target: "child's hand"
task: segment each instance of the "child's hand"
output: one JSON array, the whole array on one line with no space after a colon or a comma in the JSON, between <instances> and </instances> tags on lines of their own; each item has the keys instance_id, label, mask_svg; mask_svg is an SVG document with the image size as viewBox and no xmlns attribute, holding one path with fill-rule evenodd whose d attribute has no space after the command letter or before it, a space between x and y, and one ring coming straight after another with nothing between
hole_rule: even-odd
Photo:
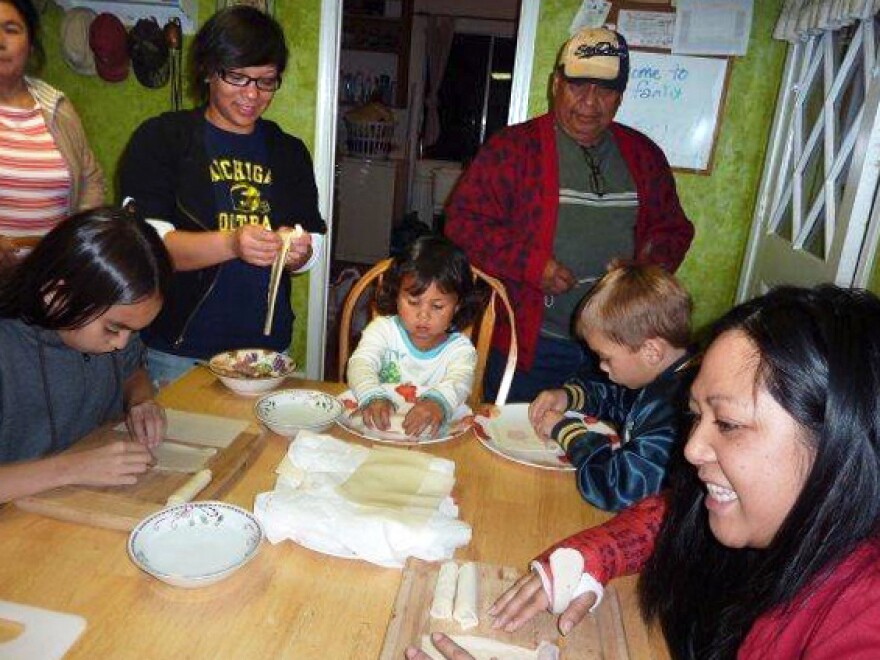
<instances>
[{"instance_id":1,"label":"child's hand","mask_svg":"<svg viewBox=\"0 0 880 660\"><path fill-rule=\"evenodd\" d=\"M394 411L394 406L388 399L378 398L371 401L362 410L362 415L365 423L368 428L374 428L380 430L387 430L390 425L390 418Z\"/></svg>"},{"instance_id":2,"label":"child's hand","mask_svg":"<svg viewBox=\"0 0 880 660\"><path fill-rule=\"evenodd\" d=\"M564 412L568 401L566 393L563 389L551 389L541 392L529 406L529 419L536 432L546 411L551 411Z\"/></svg>"},{"instance_id":3,"label":"child's hand","mask_svg":"<svg viewBox=\"0 0 880 660\"><path fill-rule=\"evenodd\" d=\"M404 432L409 436L414 437L420 436L433 437L438 433L441 424L443 420L443 410L440 404L433 400L429 399L422 399L417 402L406 416L403 423Z\"/></svg>"},{"instance_id":4,"label":"child's hand","mask_svg":"<svg viewBox=\"0 0 880 660\"><path fill-rule=\"evenodd\" d=\"M563 413L553 410L547 410L542 417L538 424L534 425L535 432L542 437L550 439L553 428L564 417Z\"/></svg>"},{"instance_id":5,"label":"child's hand","mask_svg":"<svg viewBox=\"0 0 880 660\"><path fill-rule=\"evenodd\" d=\"M82 450L70 450L58 456L64 462L66 471L70 476L70 484L100 486L130 485L136 483L139 475L145 473L153 461L153 456L142 444L134 442L114 442L94 449Z\"/></svg>"},{"instance_id":6,"label":"child's hand","mask_svg":"<svg viewBox=\"0 0 880 660\"><path fill-rule=\"evenodd\" d=\"M167 426L166 414L162 406L152 399L148 399L132 406L129 410L126 419L126 425L132 438L149 449L153 449L164 440Z\"/></svg>"}]
</instances>

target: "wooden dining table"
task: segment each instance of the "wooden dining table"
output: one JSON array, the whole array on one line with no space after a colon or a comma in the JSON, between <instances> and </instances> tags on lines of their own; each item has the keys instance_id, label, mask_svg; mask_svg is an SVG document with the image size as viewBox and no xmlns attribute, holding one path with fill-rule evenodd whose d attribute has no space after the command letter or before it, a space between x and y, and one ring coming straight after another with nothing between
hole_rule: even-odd
<instances>
[{"instance_id":1,"label":"wooden dining table","mask_svg":"<svg viewBox=\"0 0 880 660\"><path fill-rule=\"evenodd\" d=\"M68 653L67 658L276 658L369 659L379 655L401 578L402 571L316 553L289 541L273 544L265 541L255 559L223 582L192 591L167 585L138 570L126 553L127 533L51 519L7 505L0 508L0 599L83 616L88 626ZM585 503L577 492L572 472L551 471L518 464L486 450L470 431L450 441L424 446L418 449L456 462L456 482L453 492L462 519L472 526L472 542L456 552L456 558L510 566L527 571L528 561L553 541L608 519L609 515ZM200 366L160 392L159 399L168 408L252 420L254 400L235 395ZM274 489L275 469L285 454L291 439L270 434L264 449L223 500L251 510L257 493ZM629 658L668 658L661 637L655 632L634 641ZM639 628L633 577L615 581L623 604L623 621ZM346 389L343 384L290 379L284 387L317 389L336 394ZM346 441L368 444L339 427L327 432Z\"/></svg>"}]
</instances>

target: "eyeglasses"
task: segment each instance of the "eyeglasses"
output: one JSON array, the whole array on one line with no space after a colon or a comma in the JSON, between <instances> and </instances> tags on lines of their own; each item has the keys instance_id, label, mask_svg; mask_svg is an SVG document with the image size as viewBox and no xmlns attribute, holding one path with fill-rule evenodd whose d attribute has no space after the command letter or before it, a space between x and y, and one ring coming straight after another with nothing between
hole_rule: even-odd
<instances>
[{"instance_id":1,"label":"eyeglasses","mask_svg":"<svg viewBox=\"0 0 880 660\"><path fill-rule=\"evenodd\" d=\"M590 152L588 147L581 147L583 153L590 173L590 181L592 185L593 191L597 196L602 197L605 193L606 184L599 165Z\"/></svg>"},{"instance_id":2,"label":"eyeglasses","mask_svg":"<svg viewBox=\"0 0 880 660\"><path fill-rule=\"evenodd\" d=\"M225 82L236 87L246 87L253 82L258 90L268 92L273 92L278 90L282 83L281 76L255 78L239 72L222 69L217 71L218 77Z\"/></svg>"}]
</instances>

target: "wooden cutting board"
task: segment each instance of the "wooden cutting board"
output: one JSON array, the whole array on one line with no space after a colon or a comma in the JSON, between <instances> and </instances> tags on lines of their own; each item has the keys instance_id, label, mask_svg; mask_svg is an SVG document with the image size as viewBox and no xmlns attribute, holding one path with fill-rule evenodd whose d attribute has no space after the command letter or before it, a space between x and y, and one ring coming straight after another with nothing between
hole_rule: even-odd
<instances>
[{"instance_id":1,"label":"wooden cutting board","mask_svg":"<svg viewBox=\"0 0 880 660\"><path fill-rule=\"evenodd\" d=\"M191 474L151 469L133 485L112 487L70 486L56 489L14 501L19 508L61 520L126 531L132 530L143 518L163 508L168 497L191 478ZM209 459L205 466L212 471L212 481L194 499L201 500L218 499L229 490L259 454L266 442L266 434L258 431L250 424L245 430L237 435L227 447L217 449L217 453ZM128 434L113 429L113 424L100 427L78 443L76 447L89 448L117 440L129 440ZM196 447L196 443L186 443Z\"/></svg>"},{"instance_id":2,"label":"wooden cutting board","mask_svg":"<svg viewBox=\"0 0 880 660\"><path fill-rule=\"evenodd\" d=\"M564 638L556 629L556 617L544 611L514 634L491 629L491 618L487 613L489 606L522 575L514 568L479 563L479 626L464 632L455 621L447 621L430 618L430 610L440 565L409 558L403 572L401 582L386 634L380 660L400 660L409 645L418 646L423 636L433 632L490 638L521 647L535 649L542 640L552 642L560 648L562 660L640 660L667 656L655 653L650 644L650 636L637 610L633 580L607 586L601 605Z\"/></svg>"}]
</instances>

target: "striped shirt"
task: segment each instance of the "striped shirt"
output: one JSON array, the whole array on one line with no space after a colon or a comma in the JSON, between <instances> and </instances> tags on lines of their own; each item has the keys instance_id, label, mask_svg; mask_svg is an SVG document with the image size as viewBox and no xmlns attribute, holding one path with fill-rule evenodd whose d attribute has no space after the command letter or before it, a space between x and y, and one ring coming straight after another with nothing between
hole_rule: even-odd
<instances>
[{"instance_id":1,"label":"striped shirt","mask_svg":"<svg viewBox=\"0 0 880 660\"><path fill-rule=\"evenodd\" d=\"M71 173L45 122L39 106L29 109L0 107L0 234L9 236L44 235L67 215L71 185Z\"/></svg>"}]
</instances>

